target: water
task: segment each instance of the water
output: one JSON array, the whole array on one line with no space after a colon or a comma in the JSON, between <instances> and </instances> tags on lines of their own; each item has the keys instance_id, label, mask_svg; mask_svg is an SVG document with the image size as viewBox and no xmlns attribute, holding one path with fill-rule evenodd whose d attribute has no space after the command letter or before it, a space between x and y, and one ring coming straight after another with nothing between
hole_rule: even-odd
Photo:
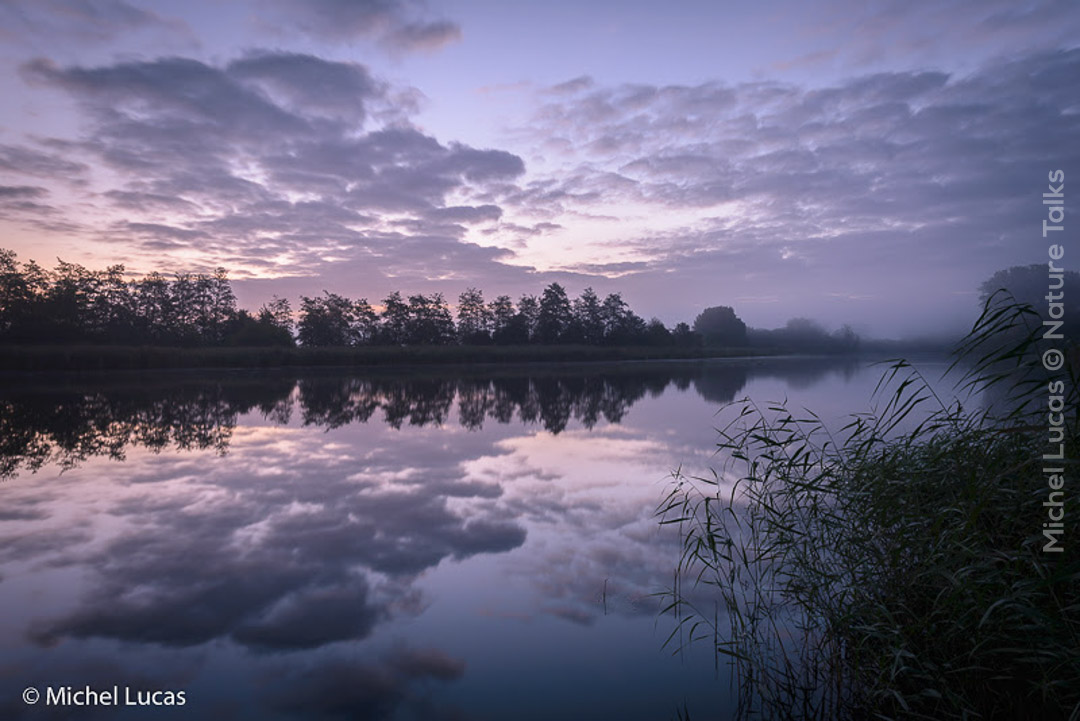
<instances>
[{"instance_id":1,"label":"water","mask_svg":"<svg viewBox=\"0 0 1080 721\"><path fill-rule=\"evenodd\" d=\"M742 396L811 408L832 425L866 406L881 370L848 360L776 359L770 360L635 364L395 375L164 374L96 380L21 380L0 386L0 655L0 718L669 719L685 706L695 719L728 718L732 708L726 669L703 643L679 654L662 645L674 626L657 611L678 557L678 537L657 525L655 513L674 467L700 474L718 461L712 456L719 405ZM47 689L120 690L120 705L46 706ZM184 706L125 707L124 689L184 692ZM27 686L41 691L39 704L27 706L20 697ZM934 376L944 365L923 364Z\"/></svg>"}]
</instances>

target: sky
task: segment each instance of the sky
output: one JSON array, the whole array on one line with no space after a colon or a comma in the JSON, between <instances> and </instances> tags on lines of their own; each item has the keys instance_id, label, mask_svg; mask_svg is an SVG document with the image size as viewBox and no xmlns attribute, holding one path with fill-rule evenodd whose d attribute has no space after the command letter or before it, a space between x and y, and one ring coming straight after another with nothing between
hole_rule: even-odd
<instances>
[{"instance_id":1,"label":"sky","mask_svg":"<svg viewBox=\"0 0 1080 721\"><path fill-rule=\"evenodd\" d=\"M452 301L468 287L516 298L559 281L573 297L586 288L621 293L637 313L672 325L714 305L730 305L752 327L776 327L797 315L883 337L956 331L975 318L979 284L999 269L1047 261L1041 199L1050 171L1064 169L1067 190L1080 165L1080 5L1072 0L943 0L939 2L684 2L413 0L0 0L0 246L51 268L58 258L96 269L122 263L130 274L228 270L242 307L255 308L275 294L292 299L329 291L376 302L390 292L443 294Z\"/></svg>"}]
</instances>

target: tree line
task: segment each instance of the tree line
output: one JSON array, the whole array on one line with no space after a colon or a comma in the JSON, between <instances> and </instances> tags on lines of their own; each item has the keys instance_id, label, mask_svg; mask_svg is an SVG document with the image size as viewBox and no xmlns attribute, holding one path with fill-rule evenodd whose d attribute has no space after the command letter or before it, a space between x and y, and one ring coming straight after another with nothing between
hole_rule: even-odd
<instances>
[{"instance_id":1,"label":"tree line","mask_svg":"<svg viewBox=\"0 0 1080 721\"><path fill-rule=\"evenodd\" d=\"M136 281L126 277L122 264L95 271L62 260L50 271L31 260L20 264L12 251L0 249L0 342L11 344L99 344L187 346L276 346L351 347L369 345L509 345L542 344L700 346L703 337L684 322L669 330L659 319L644 320L615 292L602 299L589 287L573 300L559 283L550 283L539 297L525 294L515 302L504 294L487 303L481 290L471 287L459 296L455 318L443 294L389 294L377 309L365 298L354 300L329 291L315 297L301 296L297 314L287 299L276 296L254 313L239 308L225 269L219 268L210 274L179 273L169 277L155 271Z\"/></svg>"},{"instance_id":2,"label":"tree line","mask_svg":"<svg viewBox=\"0 0 1080 721\"><path fill-rule=\"evenodd\" d=\"M262 308L256 316L239 309L225 269L220 268L211 274L176 273L171 279L155 271L138 280L127 279L123 265L113 265L104 270L89 270L81 265L59 261L54 270L45 269L32 260L19 264L13 251L0 249L0 341L13 344L72 344L76 343L138 345L196 346L291 344L289 304L276 299Z\"/></svg>"},{"instance_id":3,"label":"tree line","mask_svg":"<svg viewBox=\"0 0 1080 721\"><path fill-rule=\"evenodd\" d=\"M669 329L657 317L647 321L634 312L618 292L602 298L590 287L573 299L559 283L550 283L539 296L524 293L516 302L506 294L487 302L482 291L471 287L459 295L454 313L442 293L403 295L395 290L376 305L326 291L314 297L302 296L296 312L288 299L275 296L254 312L239 308L225 268L209 273L175 273L170 278L156 271L138 279L129 279L122 264L95 271L61 260L52 271L32 261L19 263L14 252L0 248L0 343L15 345L86 344L197 347L245 346L324 347L487 345L548 345L692 347L745 347L802 352L849 352L858 349L859 339L847 326L832 335L808 319L792 319L786 327L770 331L748 328L729 305L705 308L691 324L682 322Z\"/></svg>"},{"instance_id":4,"label":"tree line","mask_svg":"<svg viewBox=\"0 0 1080 721\"><path fill-rule=\"evenodd\" d=\"M658 319L646 321L632 311L619 293L613 293L602 299L589 287L573 300L559 283L550 283L540 296L524 294L515 302L506 294L487 302L481 290L469 288L458 296L455 320L446 300L441 293L404 296L395 291L381 301L381 311L376 311L366 298L356 301L328 291L317 297L302 296L296 337L303 346L410 345L515 345L536 344L693 346L701 343L701 337L684 322L670 330Z\"/></svg>"}]
</instances>

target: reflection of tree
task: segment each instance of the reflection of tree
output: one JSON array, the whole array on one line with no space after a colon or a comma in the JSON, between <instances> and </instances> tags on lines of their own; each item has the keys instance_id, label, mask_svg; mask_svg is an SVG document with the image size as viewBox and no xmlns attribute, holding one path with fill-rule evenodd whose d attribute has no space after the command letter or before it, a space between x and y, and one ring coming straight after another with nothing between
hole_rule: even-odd
<instances>
[{"instance_id":1,"label":"reflection of tree","mask_svg":"<svg viewBox=\"0 0 1080 721\"><path fill-rule=\"evenodd\" d=\"M223 454L227 449L238 415L257 407L270 417L287 419L287 397L293 381L265 385L205 382L163 386L127 385L121 388L69 389L36 392L32 390L11 391L0 395L0 478L12 477L21 469L35 471L47 464L54 464L64 469L75 467L90 457L101 456L122 460L128 447L141 447L156 452L170 447L185 450L212 448Z\"/></svg>"},{"instance_id":2,"label":"reflection of tree","mask_svg":"<svg viewBox=\"0 0 1080 721\"><path fill-rule=\"evenodd\" d=\"M784 381L789 387L799 390L809 389L828 378L833 373L849 382L864 364L850 356L835 357L783 358L776 359L768 366L754 369L753 377L774 377Z\"/></svg>"},{"instance_id":3,"label":"reflection of tree","mask_svg":"<svg viewBox=\"0 0 1080 721\"><path fill-rule=\"evenodd\" d=\"M381 409L384 422L397 429L405 422L413 426L440 425L448 421L451 409L456 399L458 422L466 429L479 430L488 419L506 425L516 418L525 424L541 424L548 432L559 433L574 419L590 430L601 418L617 424L633 404L649 393L658 394L672 381L671 372L642 372L607 375L598 371L590 375L575 373L550 373L488 377L362 378L335 378L301 379L299 399L305 423L336 428L356 421L365 422Z\"/></svg>"},{"instance_id":4,"label":"reflection of tree","mask_svg":"<svg viewBox=\"0 0 1080 721\"><path fill-rule=\"evenodd\" d=\"M574 421L591 430L599 422L620 423L632 406L647 395L658 396L672 384L682 392L692 387L708 402L725 403L734 399L751 376L773 376L802 387L821 381L836 370L847 376L854 372L855 364L831 359L787 360L762 365L745 362L600 365L561 368L500 369L489 374L438 375L306 376L299 379L274 375L242 379L214 376L109 385L0 391L0 478L11 477L21 469L35 471L49 463L68 469L95 455L122 459L128 447L160 449L212 449L225 453L239 415L257 411L269 423L287 424L296 406L305 425L336 428L378 417L390 427L441 425L450 422L456 402L458 424L469 430L480 430L485 422L538 424L551 433L560 433Z\"/></svg>"}]
</instances>

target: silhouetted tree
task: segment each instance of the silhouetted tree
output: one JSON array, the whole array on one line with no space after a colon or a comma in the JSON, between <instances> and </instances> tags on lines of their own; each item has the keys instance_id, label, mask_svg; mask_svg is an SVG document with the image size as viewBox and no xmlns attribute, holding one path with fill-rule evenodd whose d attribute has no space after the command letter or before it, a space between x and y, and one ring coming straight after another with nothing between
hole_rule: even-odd
<instances>
[{"instance_id":1,"label":"silhouetted tree","mask_svg":"<svg viewBox=\"0 0 1080 721\"><path fill-rule=\"evenodd\" d=\"M5 249L0 249L0 336L10 336L21 324L27 311L31 305L32 292L18 266L15 253Z\"/></svg>"},{"instance_id":2,"label":"silhouetted tree","mask_svg":"<svg viewBox=\"0 0 1080 721\"><path fill-rule=\"evenodd\" d=\"M236 299L227 276L227 270L220 267L214 270L213 276L199 276L200 285L205 288L206 301L203 328L202 340L211 344L220 344L224 338L226 325L237 312Z\"/></svg>"},{"instance_id":3,"label":"silhouetted tree","mask_svg":"<svg viewBox=\"0 0 1080 721\"><path fill-rule=\"evenodd\" d=\"M324 291L324 296L312 298L302 295L298 336L301 344L305 346L344 346L351 345L352 329L354 318L354 306L348 299L340 295Z\"/></svg>"},{"instance_id":4,"label":"silhouetted tree","mask_svg":"<svg viewBox=\"0 0 1080 721\"><path fill-rule=\"evenodd\" d=\"M173 339L175 328L173 298L168 282L160 273L152 272L136 283L134 304L136 311L136 323L140 335L153 343L166 343Z\"/></svg>"},{"instance_id":5,"label":"silhouetted tree","mask_svg":"<svg viewBox=\"0 0 1080 721\"><path fill-rule=\"evenodd\" d=\"M850 326L845 326L831 334L819 323L811 319L798 317L788 320L784 327L772 330L752 329L748 330L748 341L751 346L806 353L844 353L857 352L861 340Z\"/></svg>"},{"instance_id":6,"label":"silhouetted tree","mask_svg":"<svg viewBox=\"0 0 1080 721\"><path fill-rule=\"evenodd\" d=\"M601 308L605 326L605 342L610 345L633 345L647 342L646 334L647 324L629 308L619 293L611 293L605 299Z\"/></svg>"},{"instance_id":7,"label":"silhouetted tree","mask_svg":"<svg viewBox=\"0 0 1080 721\"><path fill-rule=\"evenodd\" d=\"M410 317L409 308L398 291L394 291L383 300L384 309L382 313L379 338L382 343L394 345L401 345L408 341L408 330Z\"/></svg>"},{"instance_id":8,"label":"silhouetted tree","mask_svg":"<svg viewBox=\"0 0 1080 721\"><path fill-rule=\"evenodd\" d=\"M560 342L565 332L573 319L571 304L564 288L557 283L552 283L543 292L540 302L536 333L541 343L551 344Z\"/></svg>"},{"instance_id":9,"label":"silhouetted tree","mask_svg":"<svg viewBox=\"0 0 1080 721\"><path fill-rule=\"evenodd\" d=\"M409 316L407 332L407 342L411 344L424 345L447 345L455 339L455 330L451 314L441 293L437 293L430 296L419 294L409 297Z\"/></svg>"},{"instance_id":10,"label":"silhouetted tree","mask_svg":"<svg viewBox=\"0 0 1080 721\"><path fill-rule=\"evenodd\" d=\"M1013 295L1018 302L1031 304L1036 310L1046 309L1048 302L1046 297L1050 291L1051 281L1047 264L1035 264L1026 266L1015 266L997 271L979 286L979 303L981 307L996 290L1003 289ZM1063 292L1063 299L1072 312L1080 312L1080 273L1074 270L1070 270L1063 273L1061 288L1055 288L1053 292Z\"/></svg>"},{"instance_id":11,"label":"silhouetted tree","mask_svg":"<svg viewBox=\"0 0 1080 721\"><path fill-rule=\"evenodd\" d=\"M493 311L485 304L482 292L475 288L469 288L458 297L457 330L459 341L464 344L486 344L491 342L492 337Z\"/></svg>"},{"instance_id":12,"label":"silhouetted tree","mask_svg":"<svg viewBox=\"0 0 1080 721\"><path fill-rule=\"evenodd\" d=\"M489 310L492 320L492 337L495 343L504 345L516 342L512 339L511 329L515 316L515 311L511 298L506 295L500 295L489 306ZM527 332L525 338L519 342L527 342Z\"/></svg>"},{"instance_id":13,"label":"silhouetted tree","mask_svg":"<svg viewBox=\"0 0 1080 721\"><path fill-rule=\"evenodd\" d=\"M523 294L519 299L517 306L517 322L521 327L514 335L523 336L523 340L514 341L524 343L538 341L538 329L540 314L540 304L535 295Z\"/></svg>"},{"instance_id":14,"label":"silhouetted tree","mask_svg":"<svg viewBox=\"0 0 1080 721\"><path fill-rule=\"evenodd\" d=\"M679 322L675 327L672 333L672 340L675 345L679 347L700 347L703 342L702 336L691 329L689 325L684 322Z\"/></svg>"},{"instance_id":15,"label":"silhouetted tree","mask_svg":"<svg viewBox=\"0 0 1080 721\"><path fill-rule=\"evenodd\" d=\"M673 344L672 335L662 321L656 318L652 318L648 323L645 335L647 343L652 346L667 346Z\"/></svg>"},{"instance_id":16,"label":"silhouetted tree","mask_svg":"<svg viewBox=\"0 0 1080 721\"><path fill-rule=\"evenodd\" d=\"M728 306L708 307L698 315L694 322L694 330L702 336L706 344L724 346L739 346L746 345L747 337L746 324L737 317L733 309Z\"/></svg>"},{"instance_id":17,"label":"silhouetted tree","mask_svg":"<svg viewBox=\"0 0 1080 721\"><path fill-rule=\"evenodd\" d=\"M837 351L845 353L852 353L858 351L860 343L860 338L850 325L845 324L831 335L837 346Z\"/></svg>"},{"instance_id":18,"label":"silhouetted tree","mask_svg":"<svg viewBox=\"0 0 1080 721\"><path fill-rule=\"evenodd\" d=\"M580 329L582 342L589 344L598 345L604 341L605 331L605 319L600 300L591 287L585 289L574 302L573 311L575 321Z\"/></svg>"},{"instance_id":19,"label":"silhouetted tree","mask_svg":"<svg viewBox=\"0 0 1080 721\"><path fill-rule=\"evenodd\" d=\"M291 305L287 299L274 295L271 300L264 304L260 309L258 315L258 321L267 325L279 328L291 334L294 327Z\"/></svg>"},{"instance_id":20,"label":"silhouetted tree","mask_svg":"<svg viewBox=\"0 0 1080 721\"><path fill-rule=\"evenodd\" d=\"M366 298L362 298L354 304L354 322L352 328L352 344L357 345L369 345L378 342L381 329L378 315L369 303Z\"/></svg>"}]
</instances>

